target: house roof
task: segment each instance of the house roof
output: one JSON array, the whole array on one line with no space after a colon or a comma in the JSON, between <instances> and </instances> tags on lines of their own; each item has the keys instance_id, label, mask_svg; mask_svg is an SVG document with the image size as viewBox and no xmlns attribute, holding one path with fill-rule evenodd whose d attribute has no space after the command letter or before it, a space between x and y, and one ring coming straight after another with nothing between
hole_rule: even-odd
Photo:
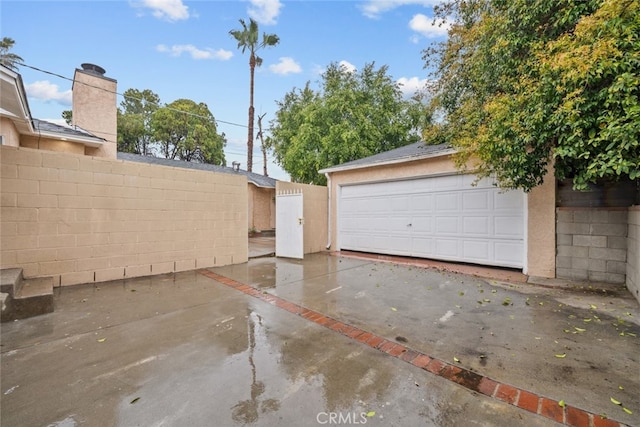
<instances>
[{"instance_id":1,"label":"house roof","mask_svg":"<svg viewBox=\"0 0 640 427\"><path fill-rule=\"evenodd\" d=\"M10 119L14 124L20 134L40 136L66 141L81 143L87 146L96 147L100 146L105 140L96 136L79 128L73 128L35 119L31 115L24 86L21 75L7 67L0 64L0 116Z\"/></svg>"},{"instance_id":2,"label":"house roof","mask_svg":"<svg viewBox=\"0 0 640 427\"><path fill-rule=\"evenodd\" d=\"M441 156L454 153L455 151L449 144L427 145L423 142L417 142L412 144L401 147L364 158L348 162L320 170L319 173L327 173L371 167L417 160L421 159Z\"/></svg>"},{"instance_id":3,"label":"house roof","mask_svg":"<svg viewBox=\"0 0 640 427\"><path fill-rule=\"evenodd\" d=\"M104 143L105 140L94 135L76 126L69 126L61 125L37 119L32 119L35 133L41 135L58 139L84 143L84 145L95 147L99 146Z\"/></svg>"},{"instance_id":4,"label":"house roof","mask_svg":"<svg viewBox=\"0 0 640 427\"><path fill-rule=\"evenodd\" d=\"M246 176L248 181L252 184L264 188L275 188L277 180L273 178L246 171L241 169L237 171L232 168L223 166L177 160L120 152L118 152L116 157L120 160L130 161L151 164L200 170Z\"/></svg>"}]
</instances>

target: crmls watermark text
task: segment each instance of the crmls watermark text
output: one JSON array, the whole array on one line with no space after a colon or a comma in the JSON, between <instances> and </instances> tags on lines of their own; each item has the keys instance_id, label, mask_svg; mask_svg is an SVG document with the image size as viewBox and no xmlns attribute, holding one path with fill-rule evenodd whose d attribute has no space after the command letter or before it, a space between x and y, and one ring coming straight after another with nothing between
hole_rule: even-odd
<instances>
[{"instance_id":1,"label":"crmls watermark text","mask_svg":"<svg viewBox=\"0 0 640 427\"><path fill-rule=\"evenodd\" d=\"M351 425L366 424L368 419L367 414L363 412L361 413L351 412L347 413L337 412L321 412L316 415L316 420L319 424L328 425Z\"/></svg>"}]
</instances>

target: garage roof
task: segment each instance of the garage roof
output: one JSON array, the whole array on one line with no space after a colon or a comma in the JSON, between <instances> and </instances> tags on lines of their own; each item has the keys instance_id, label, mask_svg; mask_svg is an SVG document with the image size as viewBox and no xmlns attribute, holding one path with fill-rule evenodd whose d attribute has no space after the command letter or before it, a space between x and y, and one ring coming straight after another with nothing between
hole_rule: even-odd
<instances>
[{"instance_id":1,"label":"garage roof","mask_svg":"<svg viewBox=\"0 0 640 427\"><path fill-rule=\"evenodd\" d=\"M449 144L430 145L426 145L423 141L415 143L367 157L320 170L319 173L331 173L341 171L364 168L416 160L450 154L456 152Z\"/></svg>"}]
</instances>

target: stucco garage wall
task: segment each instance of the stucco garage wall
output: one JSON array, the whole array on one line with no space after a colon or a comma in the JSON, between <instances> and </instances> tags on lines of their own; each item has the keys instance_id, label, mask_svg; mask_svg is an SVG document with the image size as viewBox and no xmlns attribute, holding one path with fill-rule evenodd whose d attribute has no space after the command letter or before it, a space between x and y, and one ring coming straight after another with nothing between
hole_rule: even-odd
<instances>
[{"instance_id":1,"label":"stucco garage wall","mask_svg":"<svg viewBox=\"0 0 640 427\"><path fill-rule=\"evenodd\" d=\"M275 228L275 188L264 188L249 184L248 189L249 211L251 214L249 218L249 229L254 228L258 231L267 230L271 230Z\"/></svg>"},{"instance_id":2,"label":"stucco garage wall","mask_svg":"<svg viewBox=\"0 0 640 427\"><path fill-rule=\"evenodd\" d=\"M629 208L628 217L627 253L626 284L628 289L640 303L640 206L634 206Z\"/></svg>"},{"instance_id":3,"label":"stucco garage wall","mask_svg":"<svg viewBox=\"0 0 640 427\"><path fill-rule=\"evenodd\" d=\"M303 195L304 235L304 253L314 253L326 250L327 238L327 207L328 203L327 188L328 187L280 181L276 182L276 193L283 191L301 191Z\"/></svg>"},{"instance_id":4,"label":"stucco garage wall","mask_svg":"<svg viewBox=\"0 0 640 427\"><path fill-rule=\"evenodd\" d=\"M532 276L547 277L555 277L555 187L553 179L549 179L542 186L538 187L527 195L528 210L527 215L527 267L524 272ZM405 179L443 174L450 174L458 172L450 155L429 158L371 167L333 172L330 179L331 205L331 240L334 250L337 239L337 229L336 225L338 190L341 185L397 179Z\"/></svg>"},{"instance_id":5,"label":"stucco garage wall","mask_svg":"<svg viewBox=\"0 0 640 427\"><path fill-rule=\"evenodd\" d=\"M247 178L231 175L36 150L25 148L0 147L1 179L1 253L0 264L1 268L22 267L26 277L53 276L57 285L72 285L246 262L248 257L247 230Z\"/></svg>"}]
</instances>

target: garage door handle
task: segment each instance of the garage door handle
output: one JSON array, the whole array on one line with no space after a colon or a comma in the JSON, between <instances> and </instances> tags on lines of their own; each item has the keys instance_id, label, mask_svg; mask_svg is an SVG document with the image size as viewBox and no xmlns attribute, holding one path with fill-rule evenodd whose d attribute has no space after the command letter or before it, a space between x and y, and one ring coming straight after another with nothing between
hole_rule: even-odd
<instances>
[{"instance_id":1,"label":"garage door handle","mask_svg":"<svg viewBox=\"0 0 640 427\"><path fill-rule=\"evenodd\" d=\"M406 227L412 227L412 224L410 223L406 225L408 226Z\"/></svg>"}]
</instances>

